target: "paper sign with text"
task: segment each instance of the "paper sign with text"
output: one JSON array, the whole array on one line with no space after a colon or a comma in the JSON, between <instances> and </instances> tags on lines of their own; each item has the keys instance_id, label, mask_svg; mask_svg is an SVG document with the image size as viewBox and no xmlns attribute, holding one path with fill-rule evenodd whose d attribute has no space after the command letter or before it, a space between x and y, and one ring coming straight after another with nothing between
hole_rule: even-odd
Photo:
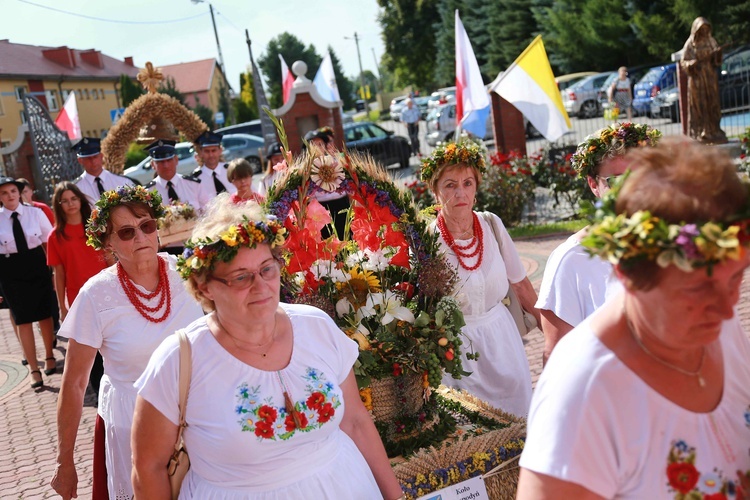
<instances>
[{"instance_id":1,"label":"paper sign with text","mask_svg":"<svg viewBox=\"0 0 750 500\"><path fill-rule=\"evenodd\" d=\"M416 500L488 500L488 495L482 476L477 476L470 479L420 497Z\"/></svg>"}]
</instances>

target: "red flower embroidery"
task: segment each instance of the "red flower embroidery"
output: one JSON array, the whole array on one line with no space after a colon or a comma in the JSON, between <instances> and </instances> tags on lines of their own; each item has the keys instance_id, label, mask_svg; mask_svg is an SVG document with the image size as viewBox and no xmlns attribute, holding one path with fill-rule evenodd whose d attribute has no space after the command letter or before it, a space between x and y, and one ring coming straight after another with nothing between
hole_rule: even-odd
<instances>
[{"instance_id":1,"label":"red flower embroidery","mask_svg":"<svg viewBox=\"0 0 750 500\"><path fill-rule=\"evenodd\" d=\"M327 422L335 415L335 411L331 403L327 403L321 407L318 411L318 422L323 423Z\"/></svg>"},{"instance_id":2,"label":"red flower embroidery","mask_svg":"<svg viewBox=\"0 0 750 500\"><path fill-rule=\"evenodd\" d=\"M308 398L306 402L308 408L318 410L325 402L325 396L320 392L313 392Z\"/></svg>"},{"instance_id":3,"label":"red flower embroidery","mask_svg":"<svg viewBox=\"0 0 750 500\"><path fill-rule=\"evenodd\" d=\"M699 478L699 474L693 464L682 462L678 463L673 463L668 465L667 470L667 474L670 486L681 493L686 494L692 490L696 485Z\"/></svg>"},{"instance_id":4,"label":"red flower embroidery","mask_svg":"<svg viewBox=\"0 0 750 500\"><path fill-rule=\"evenodd\" d=\"M259 408L258 413L258 417L270 425L276 420L277 416L277 410L274 408L267 405L264 405Z\"/></svg>"},{"instance_id":5,"label":"red flower embroidery","mask_svg":"<svg viewBox=\"0 0 750 500\"><path fill-rule=\"evenodd\" d=\"M265 422L258 422L255 431L255 435L264 438L269 439L273 437L274 431L271 423Z\"/></svg>"},{"instance_id":6,"label":"red flower embroidery","mask_svg":"<svg viewBox=\"0 0 750 500\"><path fill-rule=\"evenodd\" d=\"M297 428L294 421L292 414L288 414L285 419L285 428L287 432L291 432ZM300 429L306 428L308 424L308 419L304 412L297 412L298 417L300 422Z\"/></svg>"}]
</instances>

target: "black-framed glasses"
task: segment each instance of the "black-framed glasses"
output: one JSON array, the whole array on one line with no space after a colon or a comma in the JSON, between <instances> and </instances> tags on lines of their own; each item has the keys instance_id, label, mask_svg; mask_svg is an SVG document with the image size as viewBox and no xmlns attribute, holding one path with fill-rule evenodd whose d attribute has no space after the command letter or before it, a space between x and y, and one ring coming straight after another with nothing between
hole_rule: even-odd
<instances>
[{"instance_id":1,"label":"black-framed glasses","mask_svg":"<svg viewBox=\"0 0 750 500\"><path fill-rule=\"evenodd\" d=\"M138 229L143 233L147 235L155 232L157 228L157 221L154 219L150 219L143 222L137 227L128 226L120 228L116 232L120 240L125 241L131 240L135 237L136 233L136 229Z\"/></svg>"},{"instance_id":2,"label":"black-framed glasses","mask_svg":"<svg viewBox=\"0 0 750 500\"><path fill-rule=\"evenodd\" d=\"M597 176L597 179L600 180L604 181L606 183L607 187L611 189L622 177L622 175L613 175L611 176L606 176L608 177L601 176Z\"/></svg>"},{"instance_id":3,"label":"black-framed glasses","mask_svg":"<svg viewBox=\"0 0 750 500\"><path fill-rule=\"evenodd\" d=\"M280 267L279 262L274 259L265 262L258 271L246 272L232 278L227 279L211 276L209 279L216 281L230 288L241 290L249 288L254 284L256 276L260 276L264 281L272 281L278 278L280 274Z\"/></svg>"}]
</instances>

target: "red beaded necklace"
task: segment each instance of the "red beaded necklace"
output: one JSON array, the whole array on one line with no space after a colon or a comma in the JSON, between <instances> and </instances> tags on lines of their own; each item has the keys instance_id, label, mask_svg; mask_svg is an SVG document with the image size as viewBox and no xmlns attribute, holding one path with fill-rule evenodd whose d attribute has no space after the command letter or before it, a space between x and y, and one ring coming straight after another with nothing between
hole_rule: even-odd
<instances>
[{"instance_id":1,"label":"red beaded necklace","mask_svg":"<svg viewBox=\"0 0 750 500\"><path fill-rule=\"evenodd\" d=\"M171 295L167 273L167 265L164 259L157 257L159 264L159 281L156 289L152 292L141 292L132 282L128 277L120 263L117 263L117 272L119 281L126 295L131 303L139 313L143 317L149 322L158 323L165 321L171 312ZM159 303L154 307L147 306L145 302L154 298L159 296ZM152 316L150 313L155 313L163 307L166 301L166 309L161 317ZM146 299L141 302L141 298Z\"/></svg>"},{"instance_id":2,"label":"red beaded necklace","mask_svg":"<svg viewBox=\"0 0 750 500\"><path fill-rule=\"evenodd\" d=\"M459 264L464 270L472 271L479 268L483 259L483 230L476 214L477 213L473 213L473 236L467 245L460 245L456 243L453 237L447 229L443 215L439 214L437 220L437 225L440 232L449 248L455 253ZM472 258L478 255L476 264L472 266L467 265L463 260ZM476 245L476 248L472 251L469 250Z\"/></svg>"}]
</instances>

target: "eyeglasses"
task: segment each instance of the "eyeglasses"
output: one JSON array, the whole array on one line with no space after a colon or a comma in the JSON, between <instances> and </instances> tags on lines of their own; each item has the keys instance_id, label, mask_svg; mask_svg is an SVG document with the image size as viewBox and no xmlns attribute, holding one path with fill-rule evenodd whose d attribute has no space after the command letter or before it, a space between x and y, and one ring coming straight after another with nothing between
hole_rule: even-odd
<instances>
[{"instance_id":1,"label":"eyeglasses","mask_svg":"<svg viewBox=\"0 0 750 500\"><path fill-rule=\"evenodd\" d=\"M136 229L138 229L144 234L151 234L155 232L157 228L157 221L154 219L150 219L141 223L137 228L128 226L120 228L116 233L121 241L127 241L131 240L135 237L136 233Z\"/></svg>"},{"instance_id":2,"label":"eyeglasses","mask_svg":"<svg viewBox=\"0 0 750 500\"><path fill-rule=\"evenodd\" d=\"M230 288L241 290L249 288L254 284L256 275L258 275L265 281L272 281L278 278L280 274L280 267L278 261L274 260L268 260L258 271L250 272L246 272L230 279L226 279L210 276L211 279L220 283Z\"/></svg>"},{"instance_id":3,"label":"eyeglasses","mask_svg":"<svg viewBox=\"0 0 750 500\"><path fill-rule=\"evenodd\" d=\"M79 198L74 196L68 199L62 200L59 203L60 205L65 206L75 203L79 202L80 200Z\"/></svg>"},{"instance_id":4,"label":"eyeglasses","mask_svg":"<svg viewBox=\"0 0 750 500\"><path fill-rule=\"evenodd\" d=\"M597 179L605 182L607 186L611 189L622 177L622 175L615 175L606 177L602 176L597 176Z\"/></svg>"}]
</instances>

